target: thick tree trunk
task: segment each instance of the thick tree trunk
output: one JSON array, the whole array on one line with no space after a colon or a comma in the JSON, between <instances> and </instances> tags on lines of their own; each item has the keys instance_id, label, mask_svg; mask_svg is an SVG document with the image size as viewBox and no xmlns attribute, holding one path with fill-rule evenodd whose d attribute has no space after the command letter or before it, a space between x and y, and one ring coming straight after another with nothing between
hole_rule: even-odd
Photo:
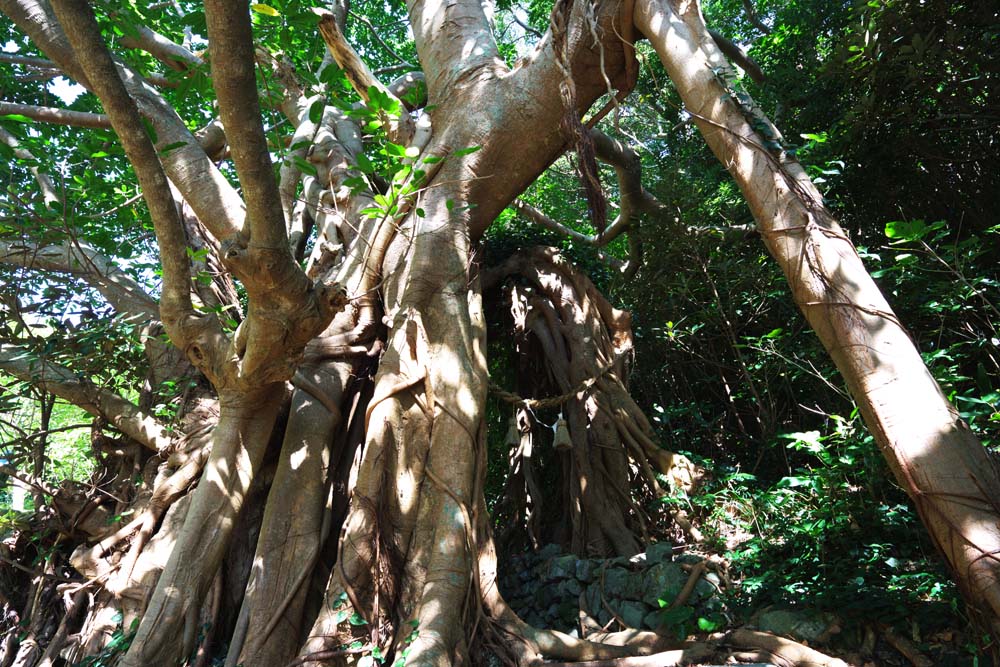
<instances>
[{"instance_id":1,"label":"thick tree trunk","mask_svg":"<svg viewBox=\"0 0 1000 667\"><path fill-rule=\"evenodd\" d=\"M283 384L273 384L255 392L223 393L220 398L220 416L212 437L212 449L201 480L193 496L184 525L140 624L131 648L122 664L131 667L176 664L193 651L198 631L198 622L201 605L228 547L233 526L271 436L274 421L281 406L284 389Z\"/></svg>"},{"instance_id":2,"label":"thick tree trunk","mask_svg":"<svg viewBox=\"0 0 1000 667\"><path fill-rule=\"evenodd\" d=\"M972 608L983 617L984 623L1000 639L1000 473L995 463L946 398L924 364L911 339L872 280L850 241L822 204L822 198L799 164L782 152L765 148L778 137L776 129L767 138L751 127L750 118L770 125L757 109L739 105L725 85L726 62L707 32L698 3L675 0L637 1L635 23L653 45L699 129L720 161L726 165L744 194L768 248L787 276L794 298L837 365L900 485L907 491Z\"/></svg>"}]
</instances>

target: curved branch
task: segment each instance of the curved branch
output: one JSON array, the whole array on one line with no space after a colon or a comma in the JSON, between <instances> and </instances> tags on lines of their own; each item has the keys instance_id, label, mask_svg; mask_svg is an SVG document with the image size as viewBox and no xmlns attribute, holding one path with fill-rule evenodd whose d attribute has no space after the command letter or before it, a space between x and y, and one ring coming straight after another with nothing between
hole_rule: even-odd
<instances>
[{"instance_id":1,"label":"curved branch","mask_svg":"<svg viewBox=\"0 0 1000 667\"><path fill-rule=\"evenodd\" d=\"M190 50L145 26L135 25L136 35L126 35L122 37L121 42L124 46L145 51L172 69L183 72L203 66L205 61Z\"/></svg>"},{"instance_id":2,"label":"curved branch","mask_svg":"<svg viewBox=\"0 0 1000 667\"><path fill-rule=\"evenodd\" d=\"M577 231L553 219L537 208L517 198L511 204L512 208L533 222L562 236L584 244L598 248L605 244L598 243L601 235L588 235ZM598 249L597 253L599 258L613 268L619 271L625 271L626 263Z\"/></svg>"},{"instance_id":3,"label":"curved branch","mask_svg":"<svg viewBox=\"0 0 1000 667\"><path fill-rule=\"evenodd\" d=\"M53 5L87 77L107 112L129 160L133 166L149 209L161 254L163 277L163 291L160 308L161 318L171 338L183 349L186 345L179 321L193 314L184 230L171 194L168 182L151 141L141 122L137 106L119 76L117 68L102 39L99 28L89 7L84 0L59 0Z\"/></svg>"},{"instance_id":4,"label":"curved branch","mask_svg":"<svg viewBox=\"0 0 1000 667\"><path fill-rule=\"evenodd\" d=\"M574 241L601 249L622 234L628 232L629 260L625 262L599 251L599 258L622 273L626 279L632 278L642 265L643 247L638 231L637 214L661 215L666 212L666 206L642 186L642 167L639 155L628 145L612 138L600 130L591 129L590 133L593 140L597 159L615 168L621 197L619 215L602 233L590 235L577 231L553 219L538 209L520 200L515 200L510 206L535 223ZM682 230L689 235L716 234L724 236L733 235L743 238L753 229L746 226L726 227L687 227Z\"/></svg>"},{"instance_id":5,"label":"curved branch","mask_svg":"<svg viewBox=\"0 0 1000 667\"><path fill-rule=\"evenodd\" d=\"M765 24L760 17L752 0L741 0L748 19L752 25L766 35L771 34L772 29Z\"/></svg>"},{"instance_id":6,"label":"curved branch","mask_svg":"<svg viewBox=\"0 0 1000 667\"><path fill-rule=\"evenodd\" d=\"M766 80L766 76L756 61L754 61L744 49L713 29L708 29L708 32L712 39L722 52L733 62L742 68L756 83L762 83Z\"/></svg>"},{"instance_id":7,"label":"curved branch","mask_svg":"<svg viewBox=\"0 0 1000 667\"><path fill-rule=\"evenodd\" d=\"M94 288L119 312L135 318L159 319L158 304L141 286L119 268L101 252L83 241L66 241L62 243L41 246L23 241L0 241L0 262L19 266L30 269L68 273L81 278Z\"/></svg>"},{"instance_id":8,"label":"curved branch","mask_svg":"<svg viewBox=\"0 0 1000 667\"><path fill-rule=\"evenodd\" d=\"M70 402L91 414L103 418L124 434L153 451L167 451L171 444L171 439L166 425L117 394L79 377L71 371L61 366L35 358L25 349L12 345L0 343L0 369L21 380Z\"/></svg>"},{"instance_id":9,"label":"curved branch","mask_svg":"<svg viewBox=\"0 0 1000 667\"><path fill-rule=\"evenodd\" d=\"M597 158L614 167L618 180L619 192L621 196L619 214L615 220L598 234L590 235L581 233L553 220L540 211L517 199L512 206L531 220L561 235L597 248L602 248L622 234L631 231L629 238L629 259L627 263L600 253L601 259L620 271L627 278L634 276L642 263L642 244L636 233L638 224L634 218L637 213L660 213L665 209L663 204L643 188L641 177L641 162L638 154L625 144L596 129L588 130L593 141Z\"/></svg>"},{"instance_id":10,"label":"curved branch","mask_svg":"<svg viewBox=\"0 0 1000 667\"><path fill-rule=\"evenodd\" d=\"M408 64L407 60L400 56L381 36L379 31L365 15L348 10L348 13L353 19L358 21L364 25L377 42L389 55L400 63L404 65ZM342 24L337 23L338 27Z\"/></svg>"}]
</instances>

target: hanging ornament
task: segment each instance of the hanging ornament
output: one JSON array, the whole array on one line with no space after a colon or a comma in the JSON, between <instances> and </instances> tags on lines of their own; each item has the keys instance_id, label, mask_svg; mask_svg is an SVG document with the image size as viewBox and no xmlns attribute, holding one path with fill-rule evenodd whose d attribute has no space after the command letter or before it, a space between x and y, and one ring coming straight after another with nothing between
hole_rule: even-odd
<instances>
[{"instance_id":1,"label":"hanging ornament","mask_svg":"<svg viewBox=\"0 0 1000 667\"><path fill-rule=\"evenodd\" d=\"M572 449L572 443L569 432L567 423L561 413L555 425L555 432L553 444L556 451L566 451Z\"/></svg>"}]
</instances>

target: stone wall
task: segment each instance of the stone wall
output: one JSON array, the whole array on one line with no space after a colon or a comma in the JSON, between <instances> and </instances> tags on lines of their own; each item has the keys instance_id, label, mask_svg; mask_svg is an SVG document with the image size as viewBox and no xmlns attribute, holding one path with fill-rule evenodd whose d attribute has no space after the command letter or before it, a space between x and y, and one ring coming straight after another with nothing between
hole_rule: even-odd
<instances>
[{"instance_id":1,"label":"stone wall","mask_svg":"<svg viewBox=\"0 0 1000 667\"><path fill-rule=\"evenodd\" d=\"M514 610L529 624L558 630L577 635L582 617L585 625L605 627L615 614L628 627L640 629L656 629L664 623L664 609L676 598L688 580L690 566L699 562L702 558L689 554L674 555L670 542L660 542L650 546L646 553L629 558L601 559L580 559L574 555L560 555L557 545L548 545L537 552L523 554L505 561L499 584L501 592ZM719 581L715 572L704 573L686 603L699 616L722 609L722 603L717 594ZM613 622L608 629L620 629Z\"/></svg>"}]
</instances>

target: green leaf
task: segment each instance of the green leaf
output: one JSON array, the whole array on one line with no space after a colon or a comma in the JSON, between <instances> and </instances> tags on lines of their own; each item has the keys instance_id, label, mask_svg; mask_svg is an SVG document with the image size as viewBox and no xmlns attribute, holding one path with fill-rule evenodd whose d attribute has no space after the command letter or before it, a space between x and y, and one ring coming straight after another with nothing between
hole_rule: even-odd
<instances>
[{"instance_id":1,"label":"green leaf","mask_svg":"<svg viewBox=\"0 0 1000 667\"><path fill-rule=\"evenodd\" d=\"M357 157L357 166L358 170L364 173L369 174L374 173L375 169L371 161L367 156L363 154L359 154Z\"/></svg>"},{"instance_id":2,"label":"green leaf","mask_svg":"<svg viewBox=\"0 0 1000 667\"><path fill-rule=\"evenodd\" d=\"M405 147L394 143L389 142L384 146L383 150L383 154L388 156L392 156L403 157L406 151Z\"/></svg>"},{"instance_id":3,"label":"green leaf","mask_svg":"<svg viewBox=\"0 0 1000 667\"><path fill-rule=\"evenodd\" d=\"M326 102L322 99L321 99L314 102L309 109L309 119L312 123L317 124L321 121L326 106Z\"/></svg>"},{"instance_id":4,"label":"green leaf","mask_svg":"<svg viewBox=\"0 0 1000 667\"><path fill-rule=\"evenodd\" d=\"M699 629L705 632L713 632L721 626L721 622L714 621L704 617L699 617L697 622Z\"/></svg>"},{"instance_id":5,"label":"green leaf","mask_svg":"<svg viewBox=\"0 0 1000 667\"><path fill-rule=\"evenodd\" d=\"M275 17L279 16L278 10L271 6L266 4L259 3L255 3L250 5L251 9L256 12L263 15L271 17Z\"/></svg>"},{"instance_id":6,"label":"green leaf","mask_svg":"<svg viewBox=\"0 0 1000 667\"><path fill-rule=\"evenodd\" d=\"M2 118L13 121L24 123L34 123L33 119L32 119L20 114L9 114L7 115L3 115Z\"/></svg>"},{"instance_id":7,"label":"green leaf","mask_svg":"<svg viewBox=\"0 0 1000 667\"><path fill-rule=\"evenodd\" d=\"M913 241L918 240L924 236L930 229L923 220L913 220L911 221L896 221L890 222L885 225L885 235L891 239L906 241Z\"/></svg>"},{"instance_id":8,"label":"green leaf","mask_svg":"<svg viewBox=\"0 0 1000 667\"><path fill-rule=\"evenodd\" d=\"M479 151L481 148L481 146L473 146L456 150L453 154L454 156L458 157L473 153Z\"/></svg>"},{"instance_id":9,"label":"green leaf","mask_svg":"<svg viewBox=\"0 0 1000 667\"><path fill-rule=\"evenodd\" d=\"M319 172L316 171L316 165L301 158L297 155L293 155L291 159L293 164L304 174L308 174L311 176L316 176Z\"/></svg>"},{"instance_id":10,"label":"green leaf","mask_svg":"<svg viewBox=\"0 0 1000 667\"><path fill-rule=\"evenodd\" d=\"M694 609L687 606L681 606L671 610L665 611L661 614L661 623L668 626L679 625L690 619L694 614Z\"/></svg>"},{"instance_id":11,"label":"green leaf","mask_svg":"<svg viewBox=\"0 0 1000 667\"><path fill-rule=\"evenodd\" d=\"M343 185L355 191L366 188L368 184L366 180L360 177L354 176L356 177L350 177L342 181Z\"/></svg>"},{"instance_id":12,"label":"green leaf","mask_svg":"<svg viewBox=\"0 0 1000 667\"><path fill-rule=\"evenodd\" d=\"M313 176L317 176L318 172L316 166L298 156L292 156L291 161L301 172Z\"/></svg>"},{"instance_id":13,"label":"green leaf","mask_svg":"<svg viewBox=\"0 0 1000 667\"><path fill-rule=\"evenodd\" d=\"M158 142L158 136L156 131L153 125L145 118L140 118L141 121L145 129L147 134L154 145Z\"/></svg>"},{"instance_id":14,"label":"green leaf","mask_svg":"<svg viewBox=\"0 0 1000 667\"><path fill-rule=\"evenodd\" d=\"M801 137L807 140L817 143L824 143L828 140L828 136L826 132L819 133L804 133L800 134Z\"/></svg>"}]
</instances>

